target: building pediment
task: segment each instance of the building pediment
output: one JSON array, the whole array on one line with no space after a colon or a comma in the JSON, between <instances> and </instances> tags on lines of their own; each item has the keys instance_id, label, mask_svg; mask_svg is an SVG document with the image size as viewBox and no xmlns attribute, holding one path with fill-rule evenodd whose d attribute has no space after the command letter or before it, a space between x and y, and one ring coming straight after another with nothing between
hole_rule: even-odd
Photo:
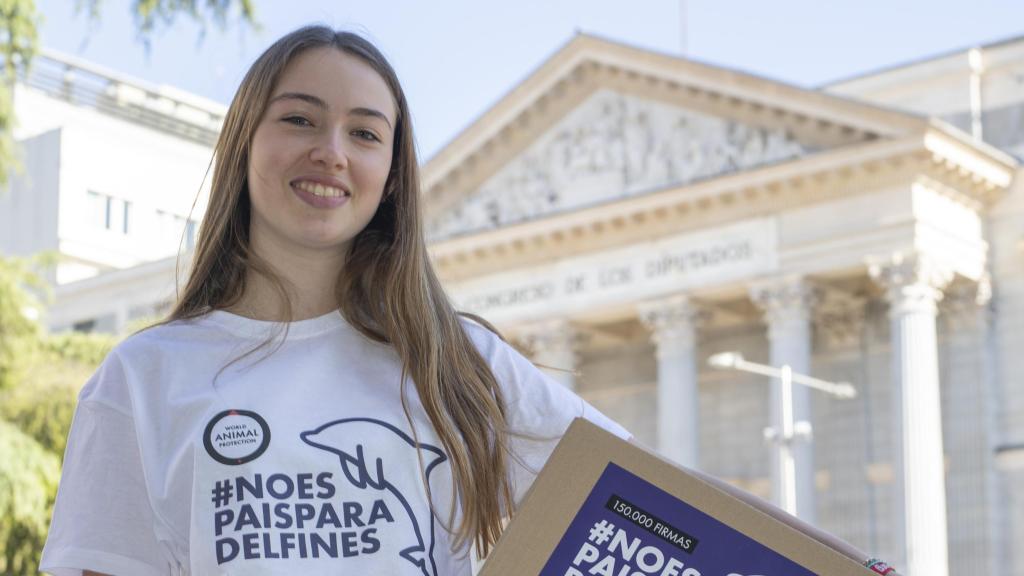
<instances>
[{"instance_id":1,"label":"building pediment","mask_svg":"<svg viewBox=\"0 0 1024 576\"><path fill-rule=\"evenodd\" d=\"M761 126L601 88L478 187L454 200L444 211L433 213L428 226L432 240L485 230L687 184L727 174L803 157L817 150L818 143L799 141L787 128Z\"/></svg>"},{"instance_id":2,"label":"building pediment","mask_svg":"<svg viewBox=\"0 0 1024 576\"><path fill-rule=\"evenodd\" d=\"M795 159L820 151L920 133L928 126L926 119L667 55L580 34L431 159L422 170L429 232L434 240L502 226L602 202L709 179L753 167Z\"/></svg>"}]
</instances>

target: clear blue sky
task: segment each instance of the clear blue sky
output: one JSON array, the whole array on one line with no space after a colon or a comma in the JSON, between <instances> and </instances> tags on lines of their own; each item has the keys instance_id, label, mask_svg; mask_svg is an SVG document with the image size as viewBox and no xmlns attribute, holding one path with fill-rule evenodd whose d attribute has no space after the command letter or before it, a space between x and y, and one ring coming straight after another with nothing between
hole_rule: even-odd
<instances>
[{"instance_id":1,"label":"clear blue sky","mask_svg":"<svg viewBox=\"0 0 1024 576\"><path fill-rule=\"evenodd\" d=\"M174 28L156 33L148 56L136 38L130 15L131 0L104 0L101 21L91 26L85 15L74 15L73 0L36 0L45 20L41 32L41 45L75 55L154 84L168 84L227 104L249 63L276 38L303 24L318 22L361 32L378 44L396 67L410 100L422 158L428 158L580 30L659 51L679 53L682 44L681 3L676 0L358 0L254 0L263 31L240 31L238 25L223 33L212 25L200 43L199 28L185 16ZM832 80L969 46L1024 34L1024 0L687 0L686 48L691 58L810 87Z\"/></svg>"}]
</instances>

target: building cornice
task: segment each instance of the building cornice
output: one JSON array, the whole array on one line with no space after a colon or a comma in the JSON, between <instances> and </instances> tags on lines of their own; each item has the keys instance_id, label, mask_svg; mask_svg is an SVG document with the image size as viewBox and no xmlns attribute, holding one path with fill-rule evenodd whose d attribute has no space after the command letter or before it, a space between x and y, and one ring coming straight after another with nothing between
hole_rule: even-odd
<instances>
[{"instance_id":1,"label":"building cornice","mask_svg":"<svg viewBox=\"0 0 1024 576\"><path fill-rule=\"evenodd\" d=\"M183 280L187 276L194 252L183 252L180 256L171 256L121 269L109 270L104 271L95 276L58 285L54 289L55 297L58 302L65 302L71 298L79 298L94 294L106 294L114 287L147 282L167 282L169 278L173 283L176 279Z\"/></svg>"},{"instance_id":2,"label":"building cornice","mask_svg":"<svg viewBox=\"0 0 1024 576\"><path fill-rule=\"evenodd\" d=\"M436 241L429 248L442 277L452 280L550 261L630 243L647 241L684 230L696 230L748 218L778 213L790 208L873 191L890 184L909 185L923 178L940 184L943 192L976 211L996 201L1010 185L1017 164L1001 153L996 154L962 141L957 133L937 124L921 134L890 140L874 141L837 150L826 151L788 162L723 176L497 228Z\"/></svg>"}]
</instances>

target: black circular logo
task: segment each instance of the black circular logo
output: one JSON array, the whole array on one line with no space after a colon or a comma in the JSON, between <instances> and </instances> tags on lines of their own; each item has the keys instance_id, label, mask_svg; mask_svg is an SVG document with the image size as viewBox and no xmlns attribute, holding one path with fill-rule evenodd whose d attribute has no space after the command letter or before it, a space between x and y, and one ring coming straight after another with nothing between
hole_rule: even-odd
<instances>
[{"instance_id":1,"label":"black circular logo","mask_svg":"<svg viewBox=\"0 0 1024 576\"><path fill-rule=\"evenodd\" d=\"M226 410L216 415L207 425L204 434L204 445L206 450L214 460L226 465L240 465L258 458L268 448L270 441L270 429L265 420L255 412L244 410Z\"/></svg>"}]
</instances>

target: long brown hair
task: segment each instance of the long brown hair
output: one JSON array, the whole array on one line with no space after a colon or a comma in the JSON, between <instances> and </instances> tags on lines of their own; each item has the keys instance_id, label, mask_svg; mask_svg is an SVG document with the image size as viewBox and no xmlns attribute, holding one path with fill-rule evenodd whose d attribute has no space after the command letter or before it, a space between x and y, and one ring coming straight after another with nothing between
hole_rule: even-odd
<instances>
[{"instance_id":1,"label":"long brown hair","mask_svg":"<svg viewBox=\"0 0 1024 576\"><path fill-rule=\"evenodd\" d=\"M247 273L254 272L271 280L289 318L291 310L285 282L251 249L249 236L250 206L246 179L252 139L278 79L293 58L310 48L331 47L360 58L376 70L389 86L398 110L391 167L380 206L369 223L350 244L345 267L336 284L336 300L346 320L370 339L391 345L402 359L402 403L411 428L415 431L406 401L405 382L411 378L423 406L449 457L455 492L449 522L455 517L456 506L461 506L461 522L454 528L456 548L472 540L485 555L500 534L503 513L514 508L508 477L506 410L503 395L489 366L464 331L458 313L453 309L428 258L419 205L419 171L408 105L396 75L384 57L370 42L355 34L309 25L286 35L267 49L248 70L228 110L214 153L216 159L208 207L199 232L189 278L168 321L192 318L237 304L245 291Z\"/></svg>"}]
</instances>

